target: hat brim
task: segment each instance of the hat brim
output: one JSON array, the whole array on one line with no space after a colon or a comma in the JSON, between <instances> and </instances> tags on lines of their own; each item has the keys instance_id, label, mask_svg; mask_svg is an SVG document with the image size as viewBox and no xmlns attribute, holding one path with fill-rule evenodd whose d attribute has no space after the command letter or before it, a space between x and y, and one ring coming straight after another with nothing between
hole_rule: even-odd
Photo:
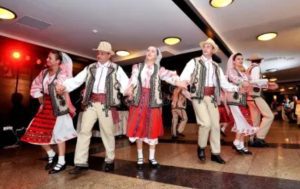
<instances>
[{"instance_id":1,"label":"hat brim","mask_svg":"<svg viewBox=\"0 0 300 189\"><path fill-rule=\"evenodd\" d=\"M258 57L256 58L248 58L245 60L250 61L259 60L263 60L265 58Z\"/></svg>"},{"instance_id":2,"label":"hat brim","mask_svg":"<svg viewBox=\"0 0 300 189\"><path fill-rule=\"evenodd\" d=\"M209 44L212 45L213 49L213 53L214 53L218 52L219 48L216 44L205 41L201 41L203 42L199 42L201 43L199 44L202 50L205 44Z\"/></svg>"},{"instance_id":3,"label":"hat brim","mask_svg":"<svg viewBox=\"0 0 300 189\"><path fill-rule=\"evenodd\" d=\"M114 51L106 51L99 49L92 48L94 49L91 50L96 51L101 51L109 53L112 55L116 54L115 53Z\"/></svg>"}]
</instances>

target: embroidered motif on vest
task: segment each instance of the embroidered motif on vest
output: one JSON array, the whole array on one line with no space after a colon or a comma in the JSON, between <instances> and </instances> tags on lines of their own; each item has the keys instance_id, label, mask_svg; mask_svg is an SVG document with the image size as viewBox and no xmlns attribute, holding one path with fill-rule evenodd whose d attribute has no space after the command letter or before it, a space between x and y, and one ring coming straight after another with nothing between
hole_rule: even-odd
<instances>
[{"instance_id":1,"label":"embroidered motif on vest","mask_svg":"<svg viewBox=\"0 0 300 189\"><path fill-rule=\"evenodd\" d=\"M59 68L55 75L54 79L51 82L48 86L49 94L53 108L53 112L55 116L59 116L64 115L69 113L69 110L64 96L59 95L56 93L54 81L56 80L58 76L61 71L61 69ZM44 80L48 72L48 70L45 70L43 74L42 86L42 90L43 94L45 94L44 89L44 84L43 86Z\"/></svg>"},{"instance_id":2,"label":"embroidered motif on vest","mask_svg":"<svg viewBox=\"0 0 300 189\"><path fill-rule=\"evenodd\" d=\"M105 83L106 95L106 101L104 111L106 112L106 116L108 116L108 110L112 107L118 106L122 103L121 102L120 83L117 80L117 71L119 66L113 63L112 62L108 68L108 71L106 77ZM86 68L88 72L86 80L86 89L85 94L83 98L82 105L85 107L91 105L90 99L95 81L95 77L97 68L96 63L92 64Z\"/></svg>"},{"instance_id":3,"label":"embroidered motif on vest","mask_svg":"<svg viewBox=\"0 0 300 189\"><path fill-rule=\"evenodd\" d=\"M163 105L161 89L161 81L158 75L159 70L159 66L155 64L154 65L154 71L150 79L150 101L149 103L150 107L154 108L156 107L160 107ZM145 65L144 63L140 63L138 66L139 70L138 81L137 85L134 90L134 94L133 105L138 107L141 96L142 84L141 76L141 73Z\"/></svg>"},{"instance_id":4,"label":"embroidered motif on vest","mask_svg":"<svg viewBox=\"0 0 300 189\"><path fill-rule=\"evenodd\" d=\"M198 99L199 103L201 102L201 101L204 97L204 86L205 88L207 70L205 66L203 61L200 59L197 63L196 59L194 59L195 67L191 77L192 78L191 80L192 86L191 84L190 92L192 95L191 99ZM220 102L220 79L219 66L215 63L213 62L212 64L214 69L216 81L216 84L213 99L216 104L219 104Z\"/></svg>"}]
</instances>

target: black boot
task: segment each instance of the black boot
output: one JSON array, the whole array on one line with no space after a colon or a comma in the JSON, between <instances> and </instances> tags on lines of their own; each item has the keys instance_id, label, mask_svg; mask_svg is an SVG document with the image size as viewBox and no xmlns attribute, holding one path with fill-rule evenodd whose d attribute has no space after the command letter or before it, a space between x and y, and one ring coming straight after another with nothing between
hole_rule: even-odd
<instances>
[{"instance_id":1,"label":"black boot","mask_svg":"<svg viewBox=\"0 0 300 189\"><path fill-rule=\"evenodd\" d=\"M104 168L105 172L110 172L114 170L114 162L110 163L105 163L105 167Z\"/></svg>"},{"instance_id":2,"label":"black boot","mask_svg":"<svg viewBox=\"0 0 300 189\"><path fill-rule=\"evenodd\" d=\"M220 155L216 155L212 154L211 157L211 161L217 162L217 163L221 164L225 164L226 162L222 159Z\"/></svg>"},{"instance_id":3,"label":"black boot","mask_svg":"<svg viewBox=\"0 0 300 189\"><path fill-rule=\"evenodd\" d=\"M88 167L75 166L74 169L73 169L68 173L71 174L75 174L73 175L82 174L80 173L84 172L88 170Z\"/></svg>"},{"instance_id":4,"label":"black boot","mask_svg":"<svg viewBox=\"0 0 300 189\"><path fill-rule=\"evenodd\" d=\"M143 158L138 158L137 163L137 169L139 170L143 170L144 164Z\"/></svg>"},{"instance_id":5,"label":"black boot","mask_svg":"<svg viewBox=\"0 0 300 189\"><path fill-rule=\"evenodd\" d=\"M202 148L198 147L197 149L197 153L198 157L200 160L201 161L205 161L206 159L205 152L205 148Z\"/></svg>"},{"instance_id":6,"label":"black boot","mask_svg":"<svg viewBox=\"0 0 300 189\"><path fill-rule=\"evenodd\" d=\"M243 154L243 153L242 149L238 149L233 143L232 148L233 149L238 153L241 154Z\"/></svg>"}]
</instances>

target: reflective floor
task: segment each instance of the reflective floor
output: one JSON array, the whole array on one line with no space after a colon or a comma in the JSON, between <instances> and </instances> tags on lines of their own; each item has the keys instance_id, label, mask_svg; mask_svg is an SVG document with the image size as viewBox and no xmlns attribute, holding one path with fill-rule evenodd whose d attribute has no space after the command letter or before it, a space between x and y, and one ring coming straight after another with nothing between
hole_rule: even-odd
<instances>
[{"instance_id":1,"label":"reflective floor","mask_svg":"<svg viewBox=\"0 0 300 189\"><path fill-rule=\"evenodd\" d=\"M49 175L43 168L45 164L45 154L39 147L30 145L23 145L20 147L0 150L0 189L21 188L73 188L156 188L223 188L221 189L238 188L300 188L300 130L297 126L283 122L276 121L273 124L270 132L266 140L271 144L269 148L249 148L253 152L252 156L239 155L231 149L231 141L233 140L234 134L228 131L222 149L222 157L226 160L227 164L223 165L214 163L209 160L209 148L206 150L208 159L205 163L201 163L196 156L197 140L197 126L194 124L188 124L184 133L185 137L175 141L171 139L170 133L166 128L165 136L161 138L160 143L157 147L156 154L157 159L162 166L156 170L150 168L147 163L142 171L138 171L135 166L136 160L136 150L135 145L130 145L126 138L117 139L115 170L111 173L107 173L103 172L104 148L99 140L94 140L90 152L90 170L81 175L75 176L68 174L68 170L72 169L74 142L68 145L68 149L67 160L69 165L66 171L55 175ZM148 157L148 148L145 144L144 157Z\"/></svg>"}]
</instances>

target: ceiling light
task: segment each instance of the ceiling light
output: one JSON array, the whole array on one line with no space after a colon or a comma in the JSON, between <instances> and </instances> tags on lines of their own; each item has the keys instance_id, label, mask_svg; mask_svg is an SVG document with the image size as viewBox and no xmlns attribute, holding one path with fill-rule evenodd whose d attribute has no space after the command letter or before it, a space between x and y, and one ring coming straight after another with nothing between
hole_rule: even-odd
<instances>
[{"instance_id":1,"label":"ceiling light","mask_svg":"<svg viewBox=\"0 0 300 189\"><path fill-rule=\"evenodd\" d=\"M277 78L270 78L269 80L270 82L274 82L277 81Z\"/></svg>"},{"instance_id":2,"label":"ceiling light","mask_svg":"<svg viewBox=\"0 0 300 189\"><path fill-rule=\"evenodd\" d=\"M257 40L262 41L268 41L273 39L277 37L278 34L275 32L267 32L269 33L264 33L258 36L257 35Z\"/></svg>"},{"instance_id":3,"label":"ceiling light","mask_svg":"<svg viewBox=\"0 0 300 189\"><path fill-rule=\"evenodd\" d=\"M0 7L0 20L11 20L16 18L17 16L14 12L6 8L2 7Z\"/></svg>"},{"instance_id":4,"label":"ceiling light","mask_svg":"<svg viewBox=\"0 0 300 189\"><path fill-rule=\"evenodd\" d=\"M165 44L170 45L175 45L181 42L181 39L178 37L166 37L168 38L164 38L163 41Z\"/></svg>"},{"instance_id":5,"label":"ceiling light","mask_svg":"<svg viewBox=\"0 0 300 189\"><path fill-rule=\"evenodd\" d=\"M262 75L263 78L266 78L266 75Z\"/></svg>"},{"instance_id":6,"label":"ceiling light","mask_svg":"<svg viewBox=\"0 0 300 189\"><path fill-rule=\"evenodd\" d=\"M120 51L116 51L116 53L117 55L123 57L128 56L131 54L127 51L123 50L118 50Z\"/></svg>"},{"instance_id":7,"label":"ceiling light","mask_svg":"<svg viewBox=\"0 0 300 189\"><path fill-rule=\"evenodd\" d=\"M98 30L97 29L93 29L92 32L94 33L98 33Z\"/></svg>"},{"instance_id":8,"label":"ceiling light","mask_svg":"<svg viewBox=\"0 0 300 189\"><path fill-rule=\"evenodd\" d=\"M279 70L275 68L270 68L272 69L267 69L266 72L275 72Z\"/></svg>"},{"instance_id":9,"label":"ceiling light","mask_svg":"<svg viewBox=\"0 0 300 189\"><path fill-rule=\"evenodd\" d=\"M233 0L210 0L210 5L215 8L220 8L225 7L231 4L232 2L233 4Z\"/></svg>"},{"instance_id":10,"label":"ceiling light","mask_svg":"<svg viewBox=\"0 0 300 189\"><path fill-rule=\"evenodd\" d=\"M290 87L287 89L291 90L295 88L294 87Z\"/></svg>"},{"instance_id":11,"label":"ceiling light","mask_svg":"<svg viewBox=\"0 0 300 189\"><path fill-rule=\"evenodd\" d=\"M280 91L283 92L286 90L283 88L281 88Z\"/></svg>"}]
</instances>

